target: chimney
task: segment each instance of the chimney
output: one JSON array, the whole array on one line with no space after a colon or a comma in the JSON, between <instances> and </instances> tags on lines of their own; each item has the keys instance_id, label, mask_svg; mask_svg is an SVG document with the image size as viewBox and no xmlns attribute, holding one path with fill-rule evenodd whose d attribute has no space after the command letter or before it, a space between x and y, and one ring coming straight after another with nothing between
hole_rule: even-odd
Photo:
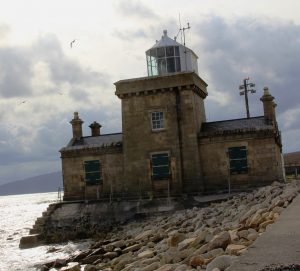
<instances>
[{"instance_id":1,"label":"chimney","mask_svg":"<svg viewBox=\"0 0 300 271\"><path fill-rule=\"evenodd\" d=\"M82 125L83 121L79 118L78 112L74 112L74 117L70 122L71 126L72 124L73 139L78 140L82 138Z\"/></svg>"},{"instance_id":2,"label":"chimney","mask_svg":"<svg viewBox=\"0 0 300 271\"><path fill-rule=\"evenodd\" d=\"M274 125L276 122L276 118L275 107L278 105L274 102L274 98L269 92L269 91L268 87L264 87L264 93L262 97L260 99L263 103L264 115L266 120L273 122Z\"/></svg>"},{"instance_id":3,"label":"chimney","mask_svg":"<svg viewBox=\"0 0 300 271\"><path fill-rule=\"evenodd\" d=\"M99 136L100 134L100 129L102 126L98 123L95 121L89 126L91 129L91 136Z\"/></svg>"}]
</instances>

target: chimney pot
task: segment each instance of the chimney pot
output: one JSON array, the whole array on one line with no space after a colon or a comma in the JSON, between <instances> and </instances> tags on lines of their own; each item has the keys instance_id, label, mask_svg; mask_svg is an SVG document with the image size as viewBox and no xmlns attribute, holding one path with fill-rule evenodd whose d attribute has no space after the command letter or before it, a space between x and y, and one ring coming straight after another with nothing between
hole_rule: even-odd
<instances>
[{"instance_id":1,"label":"chimney pot","mask_svg":"<svg viewBox=\"0 0 300 271\"><path fill-rule=\"evenodd\" d=\"M82 124L84 123L79 117L79 116L78 112L74 112L74 117L70 122L71 126L72 124L73 139L77 140L81 139L83 135L82 132Z\"/></svg>"},{"instance_id":2,"label":"chimney pot","mask_svg":"<svg viewBox=\"0 0 300 271\"><path fill-rule=\"evenodd\" d=\"M95 121L89 126L91 129L91 136L99 136L100 134L100 129L102 126L98 123Z\"/></svg>"}]
</instances>

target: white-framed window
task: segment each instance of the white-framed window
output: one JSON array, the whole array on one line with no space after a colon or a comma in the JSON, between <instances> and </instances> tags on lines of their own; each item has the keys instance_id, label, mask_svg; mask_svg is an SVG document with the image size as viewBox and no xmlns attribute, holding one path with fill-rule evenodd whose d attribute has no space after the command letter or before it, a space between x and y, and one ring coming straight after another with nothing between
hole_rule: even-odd
<instances>
[{"instance_id":1,"label":"white-framed window","mask_svg":"<svg viewBox=\"0 0 300 271\"><path fill-rule=\"evenodd\" d=\"M155 112L151 112L151 120L152 130L159 130L164 129L164 116L163 111L153 111Z\"/></svg>"}]
</instances>

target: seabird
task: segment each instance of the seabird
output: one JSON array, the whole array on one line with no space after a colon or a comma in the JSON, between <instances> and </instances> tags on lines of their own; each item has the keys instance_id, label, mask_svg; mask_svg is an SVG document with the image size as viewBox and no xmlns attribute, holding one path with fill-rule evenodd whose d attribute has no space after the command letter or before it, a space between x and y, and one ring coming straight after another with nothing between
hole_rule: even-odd
<instances>
[{"instance_id":1,"label":"seabird","mask_svg":"<svg viewBox=\"0 0 300 271\"><path fill-rule=\"evenodd\" d=\"M75 38L70 44L71 49L73 45L73 44L76 40Z\"/></svg>"}]
</instances>

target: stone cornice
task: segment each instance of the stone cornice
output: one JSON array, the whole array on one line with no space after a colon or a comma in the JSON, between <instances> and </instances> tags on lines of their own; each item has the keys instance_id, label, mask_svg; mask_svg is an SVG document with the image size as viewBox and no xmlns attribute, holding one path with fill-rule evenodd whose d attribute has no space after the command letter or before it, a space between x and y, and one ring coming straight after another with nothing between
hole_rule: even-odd
<instances>
[{"instance_id":1,"label":"stone cornice","mask_svg":"<svg viewBox=\"0 0 300 271\"><path fill-rule=\"evenodd\" d=\"M122 145L114 145L112 146L102 146L94 147L88 146L80 148L68 149L64 149L64 148L60 150L61 156L61 158L83 157L85 156L92 155L98 155L115 154L122 153L123 151Z\"/></svg>"},{"instance_id":2,"label":"stone cornice","mask_svg":"<svg viewBox=\"0 0 300 271\"><path fill-rule=\"evenodd\" d=\"M161 76L157 76L138 78L125 80L121 80L115 83L116 89L115 93L120 99L124 99L129 98L133 96L150 95L178 90L193 90L197 94L204 99L207 95L207 91L206 89L207 85L196 73L192 72L182 72L173 74Z\"/></svg>"},{"instance_id":3,"label":"stone cornice","mask_svg":"<svg viewBox=\"0 0 300 271\"><path fill-rule=\"evenodd\" d=\"M236 130L231 130L223 131L212 133L199 133L198 136L199 144L206 144L209 142L220 142L231 141L244 140L255 139L270 138L274 138L278 146L281 147L280 134L278 130L274 129L263 129L259 130L255 129L234 129Z\"/></svg>"}]
</instances>

